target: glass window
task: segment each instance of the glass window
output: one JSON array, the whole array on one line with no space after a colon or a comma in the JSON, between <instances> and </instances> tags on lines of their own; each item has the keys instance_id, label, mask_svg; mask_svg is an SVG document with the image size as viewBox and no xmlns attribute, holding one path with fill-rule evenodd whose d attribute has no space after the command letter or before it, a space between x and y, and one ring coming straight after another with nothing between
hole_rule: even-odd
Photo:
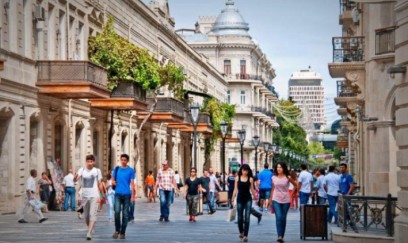
<instances>
[{"instance_id":1,"label":"glass window","mask_svg":"<svg viewBox=\"0 0 408 243\"><path fill-rule=\"evenodd\" d=\"M241 79L244 79L246 76L246 60L241 60L240 63L240 69Z\"/></svg>"},{"instance_id":2,"label":"glass window","mask_svg":"<svg viewBox=\"0 0 408 243\"><path fill-rule=\"evenodd\" d=\"M245 91L241 91L241 95L240 100L242 105L246 104L245 103L246 98L245 95Z\"/></svg>"},{"instance_id":3,"label":"glass window","mask_svg":"<svg viewBox=\"0 0 408 243\"><path fill-rule=\"evenodd\" d=\"M224 74L226 75L230 75L231 73L231 60L224 60Z\"/></svg>"},{"instance_id":4,"label":"glass window","mask_svg":"<svg viewBox=\"0 0 408 243\"><path fill-rule=\"evenodd\" d=\"M231 93L228 89L227 94L227 103L230 104L231 102Z\"/></svg>"}]
</instances>

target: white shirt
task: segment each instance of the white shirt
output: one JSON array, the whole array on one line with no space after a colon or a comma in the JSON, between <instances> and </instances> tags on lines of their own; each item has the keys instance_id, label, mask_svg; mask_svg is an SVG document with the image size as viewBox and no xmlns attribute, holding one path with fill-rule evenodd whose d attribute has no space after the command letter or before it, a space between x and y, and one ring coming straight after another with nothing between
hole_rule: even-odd
<instances>
[{"instance_id":1,"label":"white shirt","mask_svg":"<svg viewBox=\"0 0 408 243\"><path fill-rule=\"evenodd\" d=\"M215 175L213 174L214 175L209 175L210 181L209 186L210 192L215 192L217 179Z\"/></svg>"},{"instance_id":2,"label":"white shirt","mask_svg":"<svg viewBox=\"0 0 408 243\"><path fill-rule=\"evenodd\" d=\"M327 198L327 195L325 189L324 191L325 177L324 175L320 175L317 180L316 184L318 191L318 196L323 198Z\"/></svg>"},{"instance_id":3,"label":"white shirt","mask_svg":"<svg viewBox=\"0 0 408 243\"><path fill-rule=\"evenodd\" d=\"M36 191L36 181L31 175L27 180L25 185L26 187L26 191L31 191L35 193Z\"/></svg>"},{"instance_id":4,"label":"white shirt","mask_svg":"<svg viewBox=\"0 0 408 243\"><path fill-rule=\"evenodd\" d=\"M78 171L78 175L81 176L82 186L82 197L85 198L97 198L99 197L99 193L98 184L101 180L102 179L102 175L100 169L94 168L93 167L90 171L86 168L80 168Z\"/></svg>"},{"instance_id":5,"label":"white shirt","mask_svg":"<svg viewBox=\"0 0 408 243\"><path fill-rule=\"evenodd\" d=\"M325 176L325 185L327 186L328 192L327 190L327 195L334 196L338 196L339 187L340 183L340 175L338 175L332 172L329 173L329 174Z\"/></svg>"},{"instance_id":6,"label":"white shirt","mask_svg":"<svg viewBox=\"0 0 408 243\"><path fill-rule=\"evenodd\" d=\"M298 179L299 182L302 183L301 187L299 191L305 193L311 193L311 189L310 185L311 183L309 182L313 182L313 178L312 174L305 170L301 172Z\"/></svg>"},{"instance_id":7,"label":"white shirt","mask_svg":"<svg viewBox=\"0 0 408 243\"><path fill-rule=\"evenodd\" d=\"M176 182L176 184L180 184L180 175L179 174L175 174L174 177L174 178Z\"/></svg>"},{"instance_id":8,"label":"white shirt","mask_svg":"<svg viewBox=\"0 0 408 243\"><path fill-rule=\"evenodd\" d=\"M74 178L73 174L71 173L70 173L66 175L63 180L62 184L66 185L64 186L67 187L75 187Z\"/></svg>"}]
</instances>

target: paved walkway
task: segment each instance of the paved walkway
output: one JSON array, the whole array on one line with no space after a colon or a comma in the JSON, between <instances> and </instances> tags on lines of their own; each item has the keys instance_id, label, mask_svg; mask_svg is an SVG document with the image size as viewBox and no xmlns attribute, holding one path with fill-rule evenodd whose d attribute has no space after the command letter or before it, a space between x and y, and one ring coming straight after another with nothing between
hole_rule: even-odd
<instances>
[{"instance_id":1,"label":"paved walkway","mask_svg":"<svg viewBox=\"0 0 408 243\"><path fill-rule=\"evenodd\" d=\"M185 213L185 201L181 198L176 198L175 203L171 206L170 223L158 222L159 214L159 203L146 203L146 199L138 199L136 205L135 222L128 225L126 236L128 242L159 243L159 242L174 243L215 242L213 243L239 242L237 225L233 222L226 222L227 210L223 208L212 215L205 214L199 217L197 223L190 223ZM73 212L62 212L52 211L44 215L50 219L42 224L37 223L34 213L31 213L27 219L30 223L24 224L17 224L17 215L8 215L0 216L0 242L85 242L86 232L85 223L77 218L77 214ZM248 238L250 242L276 242L277 237L276 232L275 219L273 215L265 212L261 224L257 225L257 219L252 216L250 229ZM116 242L124 240L115 240L111 238L114 231L114 223L108 222L106 215L106 206L104 206L103 212L99 212L99 219L96 225L93 242ZM299 211L291 210L288 216L286 234L285 238L286 242L301 242L299 230ZM305 242L320 242L319 237L314 240L309 239Z\"/></svg>"}]
</instances>

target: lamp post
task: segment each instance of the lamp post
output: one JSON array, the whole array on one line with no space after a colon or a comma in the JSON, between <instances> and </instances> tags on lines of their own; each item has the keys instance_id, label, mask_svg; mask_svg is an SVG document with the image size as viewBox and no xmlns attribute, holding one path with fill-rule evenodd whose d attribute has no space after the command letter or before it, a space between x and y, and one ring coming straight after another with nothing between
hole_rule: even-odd
<instances>
[{"instance_id":1,"label":"lamp post","mask_svg":"<svg viewBox=\"0 0 408 243\"><path fill-rule=\"evenodd\" d=\"M265 164L267 164L268 158L267 159L269 148L270 150L271 145L272 144L268 142L264 142L263 144L265 153Z\"/></svg>"},{"instance_id":2,"label":"lamp post","mask_svg":"<svg viewBox=\"0 0 408 243\"><path fill-rule=\"evenodd\" d=\"M239 138L241 147L241 167L243 164L243 147L245 139L246 133L247 132L243 129L239 130L241 131L238 131Z\"/></svg>"},{"instance_id":3,"label":"lamp post","mask_svg":"<svg viewBox=\"0 0 408 243\"><path fill-rule=\"evenodd\" d=\"M225 169L225 150L226 152L225 143L227 131L228 125L228 123L224 121L220 124L222 136L222 170L224 183L223 184L223 191L225 191L225 182L226 178Z\"/></svg>"},{"instance_id":4,"label":"lamp post","mask_svg":"<svg viewBox=\"0 0 408 243\"><path fill-rule=\"evenodd\" d=\"M253 137L253 141L252 141L255 148L255 173L254 173L256 177L257 170L257 166L258 154L258 150L257 150L260 143L260 139L258 135L257 135Z\"/></svg>"},{"instance_id":5,"label":"lamp post","mask_svg":"<svg viewBox=\"0 0 408 243\"><path fill-rule=\"evenodd\" d=\"M272 144L273 152L273 160L272 169L276 161L276 158L275 153L276 155L279 154L279 145L275 144L273 146Z\"/></svg>"},{"instance_id":6,"label":"lamp post","mask_svg":"<svg viewBox=\"0 0 408 243\"><path fill-rule=\"evenodd\" d=\"M197 168L197 127L199 115L199 105L196 103L194 103L190 108L191 115L193 123L194 132L193 135L194 156L193 163L193 167Z\"/></svg>"}]
</instances>

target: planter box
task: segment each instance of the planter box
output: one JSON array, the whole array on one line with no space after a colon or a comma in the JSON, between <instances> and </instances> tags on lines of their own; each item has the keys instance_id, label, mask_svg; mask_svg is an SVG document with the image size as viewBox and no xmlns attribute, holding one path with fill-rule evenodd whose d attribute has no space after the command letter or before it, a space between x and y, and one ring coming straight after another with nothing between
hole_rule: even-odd
<instances>
[{"instance_id":1,"label":"planter box","mask_svg":"<svg viewBox=\"0 0 408 243\"><path fill-rule=\"evenodd\" d=\"M133 98L142 101L146 101L146 91L142 89L142 87L138 84L133 82L121 81L120 81L118 85L112 92L111 97L114 98Z\"/></svg>"}]
</instances>

